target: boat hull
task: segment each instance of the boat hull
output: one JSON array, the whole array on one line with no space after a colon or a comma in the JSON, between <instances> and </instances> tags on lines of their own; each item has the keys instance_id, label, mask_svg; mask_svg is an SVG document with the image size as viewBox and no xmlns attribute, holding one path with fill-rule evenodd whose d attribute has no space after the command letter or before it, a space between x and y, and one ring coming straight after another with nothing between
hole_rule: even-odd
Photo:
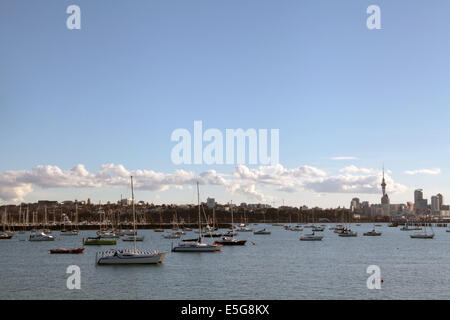
<instances>
[{"instance_id":1,"label":"boat hull","mask_svg":"<svg viewBox=\"0 0 450 320\"><path fill-rule=\"evenodd\" d=\"M98 239L83 239L83 245L116 245L117 241L116 240Z\"/></svg>"},{"instance_id":2,"label":"boat hull","mask_svg":"<svg viewBox=\"0 0 450 320\"><path fill-rule=\"evenodd\" d=\"M97 264L102 265L121 265L144 264L158 264L163 262L166 253L155 253L157 254L139 255L111 255L99 257L97 260Z\"/></svg>"},{"instance_id":3,"label":"boat hull","mask_svg":"<svg viewBox=\"0 0 450 320\"><path fill-rule=\"evenodd\" d=\"M50 253L53 254L79 254L83 253L84 249L85 248L77 248L69 249L63 248L61 249L54 249L50 250Z\"/></svg>"},{"instance_id":4,"label":"boat hull","mask_svg":"<svg viewBox=\"0 0 450 320\"><path fill-rule=\"evenodd\" d=\"M239 240L235 241L216 241L213 243L217 245L230 246L242 246L246 244L246 240Z\"/></svg>"}]
</instances>

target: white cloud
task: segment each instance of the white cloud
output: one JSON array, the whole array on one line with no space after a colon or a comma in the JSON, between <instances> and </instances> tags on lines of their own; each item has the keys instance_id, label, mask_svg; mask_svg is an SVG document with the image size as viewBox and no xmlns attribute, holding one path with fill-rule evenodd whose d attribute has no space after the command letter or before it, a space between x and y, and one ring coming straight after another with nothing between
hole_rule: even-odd
<instances>
[{"instance_id":1,"label":"white cloud","mask_svg":"<svg viewBox=\"0 0 450 320\"><path fill-rule=\"evenodd\" d=\"M441 169L439 168L435 168L437 169L427 169L413 170L409 170L405 171L405 174L410 175L416 175L420 174L425 175L437 175L441 173Z\"/></svg>"},{"instance_id":2,"label":"white cloud","mask_svg":"<svg viewBox=\"0 0 450 320\"><path fill-rule=\"evenodd\" d=\"M123 165L107 164L102 165L97 173L88 172L83 165L80 164L69 170L63 170L56 166L38 166L30 170L6 171L0 174L0 199L8 201L21 201L27 195L33 192L33 187L46 188L93 188L123 186L129 186L129 176L133 174L136 189L161 192L173 188L181 191L185 185L189 189L198 181L201 185L218 186L223 186L227 192L236 193L260 201L269 201L274 199L273 195L264 194L260 188L274 191L292 193L306 191L321 193L380 193L381 171L350 166L341 169L339 175L332 175L319 168L306 165L291 169L285 168L280 164L273 166L262 166L252 169L242 165L237 166L231 175L211 170L197 174L193 171L177 170L172 173L157 172L152 170L127 170ZM395 183L388 173L386 177L389 192L402 192L406 190L405 186Z\"/></svg>"},{"instance_id":3,"label":"white cloud","mask_svg":"<svg viewBox=\"0 0 450 320\"><path fill-rule=\"evenodd\" d=\"M358 158L353 156L339 156L335 157L332 157L331 160L339 161L348 160L358 160Z\"/></svg>"},{"instance_id":4,"label":"white cloud","mask_svg":"<svg viewBox=\"0 0 450 320\"><path fill-rule=\"evenodd\" d=\"M349 166L348 166L339 170L340 172L347 173L357 173L368 174L376 172L372 169L362 168L356 167L355 165L351 165Z\"/></svg>"}]
</instances>

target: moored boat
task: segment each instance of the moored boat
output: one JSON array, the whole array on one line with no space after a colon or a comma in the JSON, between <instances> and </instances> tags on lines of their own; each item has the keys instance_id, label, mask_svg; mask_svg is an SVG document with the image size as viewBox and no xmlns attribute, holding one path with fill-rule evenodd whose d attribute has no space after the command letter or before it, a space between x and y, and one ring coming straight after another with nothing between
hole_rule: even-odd
<instances>
[{"instance_id":1,"label":"moored boat","mask_svg":"<svg viewBox=\"0 0 450 320\"><path fill-rule=\"evenodd\" d=\"M271 232L265 229L261 229L261 230L256 231L255 230L254 235L270 235L271 233Z\"/></svg>"},{"instance_id":2,"label":"moored boat","mask_svg":"<svg viewBox=\"0 0 450 320\"><path fill-rule=\"evenodd\" d=\"M233 238L227 237L223 237L222 240L215 241L214 244L218 245L229 246L245 245L247 240L240 240Z\"/></svg>"},{"instance_id":3,"label":"moored boat","mask_svg":"<svg viewBox=\"0 0 450 320\"><path fill-rule=\"evenodd\" d=\"M49 250L50 252L50 254L79 254L83 253L84 249L85 248L60 248L58 249L53 249Z\"/></svg>"},{"instance_id":4,"label":"moored boat","mask_svg":"<svg viewBox=\"0 0 450 320\"><path fill-rule=\"evenodd\" d=\"M86 237L88 238L83 238L83 245L116 245L117 241L114 239L104 239L100 237Z\"/></svg>"}]
</instances>

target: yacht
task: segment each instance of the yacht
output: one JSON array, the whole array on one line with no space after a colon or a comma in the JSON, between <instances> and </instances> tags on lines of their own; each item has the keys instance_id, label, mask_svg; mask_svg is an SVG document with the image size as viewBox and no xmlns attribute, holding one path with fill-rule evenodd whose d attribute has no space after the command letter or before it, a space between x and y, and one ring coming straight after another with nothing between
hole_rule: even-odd
<instances>
[{"instance_id":1,"label":"yacht","mask_svg":"<svg viewBox=\"0 0 450 320\"><path fill-rule=\"evenodd\" d=\"M165 257L165 253L157 251L143 251L137 250L136 245L137 238L136 223L136 217L134 199L133 178L131 175L131 182L133 217L133 241L134 245L132 250L124 249L126 250L112 250L97 252L96 257L96 263L100 265L109 265L132 264L158 264L162 263Z\"/></svg>"},{"instance_id":2,"label":"yacht","mask_svg":"<svg viewBox=\"0 0 450 320\"><path fill-rule=\"evenodd\" d=\"M425 223L424 230L424 231L419 233L415 233L410 235L410 238L425 239L433 239L435 234L434 233L432 226L431 224L431 233L427 233L426 226L426 224Z\"/></svg>"},{"instance_id":3,"label":"yacht","mask_svg":"<svg viewBox=\"0 0 450 320\"><path fill-rule=\"evenodd\" d=\"M172 252L211 252L220 251L222 245L214 244L210 244L202 242L202 236L201 215L201 211L199 192L199 185L197 181L198 210L199 235L198 241L180 241L178 245L174 247L172 245Z\"/></svg>"},{"instance_id":4,"label":"yacht","mask_svg":"<svg viewBox=\"0 0 450 320\"><path fill-rule=\"evenodd\" d=\"M54 241L55 239L55 237L51 235L48 235L43 232L33 232L35 233L31 233L29 237L29 241Z\"/></svg>"},{"instance_id":5,"label":"yacht","mask_svg":"<svg viewBox=\"0 0 450 320\"><path fill-rule=\"evenodd\" d=\"M232 237L223 237L222 240L216 241L213 243L217 245L230 246L245 245L247 240L239 240Z\"/></svg>"}]
</instances>

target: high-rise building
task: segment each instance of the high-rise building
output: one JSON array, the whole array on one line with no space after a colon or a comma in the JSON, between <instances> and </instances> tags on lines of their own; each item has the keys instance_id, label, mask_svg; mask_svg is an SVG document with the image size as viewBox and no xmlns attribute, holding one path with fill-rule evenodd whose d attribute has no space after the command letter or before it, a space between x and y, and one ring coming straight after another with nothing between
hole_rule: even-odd
<instances>
[{"instance_id":1,"label":"high-rise building","mask_svg":"<svg viewBox=\"0 0 450 320\"><path fill-rule=\"evenodd\" d=\"M431 209L433 214L438 214L440 210L440 198L437 196L432 196L431 199Z\"/></svg>"},{"instance_id":2,"label":"high-rise building","mask_svg":"<svg viewBox=\"0 0 450 320\"><path fill-rule=\"evenodd\" d=\"M353 198L350 205L350 211L355 212L353 211L358 211L360 208L360 199L358 198Z\"/></svg>"},{"instance_id":3,"label":"high-rise building","mask_svg":"<svg viewBox=\"0 0 450 320\"><path fill-rule=\"evenodd\" d=\"M421 189L416 189L414 192L414 209L416 213L418 213L427 209L428 207L428 200L423 198L423 190Z\"/></svg>"},{"instance_id":4,"label":"high-rise building","mask_svg":"<svg viewBox=\"0 0 450 320\"><path fill-rule=\"evenodd\" d=\"M439 193L438 195L437 193L437 195L439 202L439 206L441 209L444 204L444 202L443 195Z\"/></svg>"}]
</instances>

